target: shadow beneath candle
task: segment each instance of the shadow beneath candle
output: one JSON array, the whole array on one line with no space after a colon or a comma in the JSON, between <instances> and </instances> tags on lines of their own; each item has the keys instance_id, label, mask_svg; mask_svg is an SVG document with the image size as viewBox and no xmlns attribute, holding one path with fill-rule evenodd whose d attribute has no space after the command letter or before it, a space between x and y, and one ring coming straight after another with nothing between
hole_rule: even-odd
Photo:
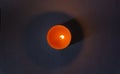
<instances>
[{"instance_id":1,"label":"shadow beneath candle","mask_svg":"<svg viewBox=\"0 0 120 74\"><path fill-rule=\"evenodd\" d=\"M70 20L64 23L63 25L67 27L70 31L72 35L72 39L70 45L74 44L81 41L82 39L83 41L84 36L83 31L81 25L77 20L73 18L73 19Z\"/></svg>"},{"instance_id":2,"label":"shadow beneath candle","mask_svg":"<svg viewBox=\"0 0 120 74\"><path fill-rule=\"evenodd\" d=\"M75 60L77 56L80 52L83 42L81 41L83 38L81 29L78 22L75 21L74 18L66 14L58 12L49 12L51 13L46 13L42 15L38 16L37 16L33 19L32 20L29 24L27 28L26 26L25 33L23 36L24 40L23 42L24 42L23 44L27 50L26 50L29 60L30 60L35 64L40 67L47 69L50 69L63 67L67 66ZM55 50L49 46L48 42L47 41L47 34L50 28L56 25L57 24L62 24L70 29L70 30L72 34L72 40L70 46L69 46L63 50L59 51Z\"/></svg>"}]
</instances>

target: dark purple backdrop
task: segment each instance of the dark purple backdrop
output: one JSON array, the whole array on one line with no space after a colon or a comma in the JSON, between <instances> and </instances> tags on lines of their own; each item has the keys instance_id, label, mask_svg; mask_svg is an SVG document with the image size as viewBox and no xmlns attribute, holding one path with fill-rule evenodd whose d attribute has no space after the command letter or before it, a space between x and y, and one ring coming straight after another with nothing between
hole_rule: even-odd
<instances>
[{"instance_id":1,"label":"dark purple backdrop","mask_svg":"<svg viewBox=\"0 0 120 74\"><path fill-rule=\"evenodd\" d=\"M2 17L1 27L2 26L0 34L0 74L120 74L120 28L119 14L120 8L120 1L118 0L0 0L0 4ZM33 17L47 12L61 12L69 15L74 17L80 22L81 22L85 37L83 41L83 48L77 48L81 50L81 51L77 57L77 58L68 65L61 68L50 69L46 69L41 67L34 63L29 59L25 48L23 42L23 35L24 31L28 26L29 28L29 24L28 24Z\"/></svg>"}]
</instances>

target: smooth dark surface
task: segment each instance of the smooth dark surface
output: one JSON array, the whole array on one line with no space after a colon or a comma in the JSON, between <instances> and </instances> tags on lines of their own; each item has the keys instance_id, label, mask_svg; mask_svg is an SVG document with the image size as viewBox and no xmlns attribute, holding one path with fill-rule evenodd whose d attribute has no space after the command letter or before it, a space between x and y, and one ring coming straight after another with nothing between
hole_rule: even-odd
<instances>
[{"instance_id":1,"label":"smooth dark surface","mask_svg":"<svg viewBox=\"0 0 120 74\"><path fill-rule=\"evenodd\" d=\"M27 49L26 52L28 52L28 56L31 61L34 61L34 64L36 64L41 67L49 69L51 69L63 67L69 65L73 60L77 58L77 56L80 52L80 49L77 48L82 48L82 44L83 42L81 38L79 36L79 39L77 43L72 44L63 50L59 51L56 50L50 47L47 42L47 38L46 40L48 30L53 26L57 24L64 24L65 26L69 26L70 30L71 31L72 31L72 34L74 34L72 30L76 29L74 26L77 25L79 26L79 27L76 27L80 29L79 24L77 24L74 22L70 20L75 18L71 18L73 17L67 15L67 14L56 12L50 12L39 16L37 16L30 22L29 27L25 29L25 35L23 35L24 40L23 41L24 44ZM72 35L72 37L81 35L83 38L82 33L80 34L78 30L78 35ZM76 34L76 32L74 33ZM72 41L73 43L73 40Z\"/></svg>"},{"instance_id":2,"label":"smooth dark surface","mask_svg":"<svg viewBox=\"0 0 120 74\"><path fill-rule=\"evenodd\" d=\"M120 13L120 1L118 0L0 0L0 5L2 13L2 19L1 23L2 28L2 32L0 32L0 65L1 73L6 74L120 74L120 28ZM23 47L25 46L23 39L25 31L24 30L28 27L31 20L34 17L41 14L45 13L47 12L61 12L74 17L82 25L85 36L83 43L83 47L81 48L77 48L82 50L78 56L73 62L68 65L61 68L51 69L47 69L40 67L32 62L29 58L26 51L27 48Z\"/></svg>"}]
</instances>

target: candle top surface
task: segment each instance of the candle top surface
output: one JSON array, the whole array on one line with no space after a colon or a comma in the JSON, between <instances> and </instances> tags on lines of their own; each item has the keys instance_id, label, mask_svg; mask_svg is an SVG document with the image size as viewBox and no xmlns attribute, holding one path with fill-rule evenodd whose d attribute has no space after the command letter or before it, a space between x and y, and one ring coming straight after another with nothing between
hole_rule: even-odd
<instances>
[{"instance_id":1,"label":"candle top surface","mask_svg":"<svg viewBox=\"0 0 120 74\"><path fill-rule=\"evenodd\" d=\"M51 47L55 49L56 50L62 50L67 47L68 47L71 41L71 34L70 30L66 27L62 25L56 25L52 27L51 27L48 32L47 35L47 41L50 46Z\"/></svg>"}]
</instances>

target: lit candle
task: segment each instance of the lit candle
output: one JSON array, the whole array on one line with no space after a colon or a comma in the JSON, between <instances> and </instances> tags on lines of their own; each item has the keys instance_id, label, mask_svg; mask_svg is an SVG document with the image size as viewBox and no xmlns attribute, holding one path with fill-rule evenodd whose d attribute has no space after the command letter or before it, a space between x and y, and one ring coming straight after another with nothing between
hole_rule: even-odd
<instances>
[{"instance_id":1,"label":"lit candle","mask_svg":"<svg viewBox=\"0 0 120 74\"><path fill-rule=\"evenodd\" d=\"M62 25L56 25L52 27L51 27L48 32L47 35L47 41L50 46L51 47L55 49L56 50L62 50L67 47L68 47L71 41L71 33L68 28Z\"/></svg>"}]
</instances>

